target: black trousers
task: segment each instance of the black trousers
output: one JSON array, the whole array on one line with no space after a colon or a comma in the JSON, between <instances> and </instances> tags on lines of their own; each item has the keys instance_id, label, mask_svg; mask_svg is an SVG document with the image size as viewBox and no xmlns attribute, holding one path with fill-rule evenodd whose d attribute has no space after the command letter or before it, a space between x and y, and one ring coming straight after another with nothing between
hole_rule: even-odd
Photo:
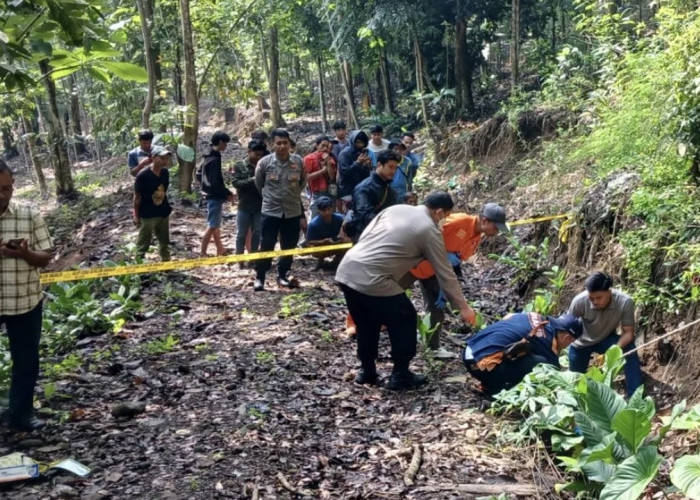
<instances>
[{"instance_id":1,"label":"black trousers","mask_svg":"<svg viewBox=\"0 0 700 500\"><path fill-rule=\"evenodd\" d=\"M468 372L483 384L485 391L491 394L496 394L502 390L511 388L519 383L526 375L532 371L537 364L549 362L542 356L533 354L529 354L512 361L504 360L491 371L486 371L478 370L474 364L465 362Z\"/></svg>"},{"instance_id":2,"label":"black trousers","mask_svg":"<svg viewBox=\"0 0 700 500\"><path fill-rule=\"evenodd\" d=\"M11 384L9 394L9 409L8 414L10 423L23 424L27 423L33 414L33 395L39 371L39 345L42 323L42 302L40 301L33 309L25 313L16 315L0 315L0 324L5 323L9 340L10 352L13 364L11 376Z\"/></svg>"},{"instance_id":3,"label":"black trousers","mask_svg":"<svg viewBox=\"0 0 700 500\"><path fill-rule=\"evenodd\" d=\"M260 252L273 251L279 236L281 250L296 248L299 240L301 216L286 218L281 218L263 215L261 226L261 241ZM277 268L279 277L286 277L292 266L293 257L279 257ZM271 267L271 259L262 259L257 261L256 268L256 274L259 279L264 280L266 274Z\"/></svg>"},{"instance_id":4,"label":"black trousers","mask_svg":"<svg viewBox=\"0 0 700 500\"><path fill-rule=\"evenodd\" d=\"M341 284L341 288L344 294L349 311L356 324L357 330L357 354L364 370L374 371L375 361L378 356L378 345L381 326L386 324L391 344L391 357L394 362L394 371L402 371L407 370L411 359L415 356L416 352L417 313L412 303L404 293L388 297L370 296Z\"/></svg>"}]
</instances>

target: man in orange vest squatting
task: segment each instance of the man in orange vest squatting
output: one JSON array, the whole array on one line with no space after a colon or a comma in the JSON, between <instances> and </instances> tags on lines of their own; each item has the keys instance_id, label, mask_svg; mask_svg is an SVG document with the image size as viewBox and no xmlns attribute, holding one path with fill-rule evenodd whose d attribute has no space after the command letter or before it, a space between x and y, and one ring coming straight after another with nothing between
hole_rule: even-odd
<instances>
[{"instance_id":1,"label":"man in orange vest squatting","mask_svg":"<svg viewBox=\"0 0 700 500\"><path fill-rule=\"evenodd\" d=\"M540 363L544 363L559 367L559 353L581 336L583 332L583 325L580 319L568 313L557 318L542 316L536 313L518 313L509 315L504 319L491 325L469 339L462 355L462 360L470 374L481 382L483 391L490 395L512 387L517 384Z\"/></svg>"},{"instance_id":2,"label":"man in orange vest squatting","mask_svg":"<svg viewBox=\"0 0 700 500\"><path fill-rule=\"evenodd\" d=\"M469 215L464 213L453 213L448 216L441 230L447 252L448 260L458 275L461 275L460 263L468 259L476 253L482 236L494 236L502 232L508 232L505 212L502 207L494 203L487 203L481 209L478 216ZM430 326L433 332L428 341L428 347L434 351L435 358L448 358L456 356L440 347L440 332L445 316L446 299L439 286L433 267L428 261L424 260L401 279L400 284L408 290L417 278L420 283L423 299L424 307L430 315Z\"/></svg>"}]
</instances>

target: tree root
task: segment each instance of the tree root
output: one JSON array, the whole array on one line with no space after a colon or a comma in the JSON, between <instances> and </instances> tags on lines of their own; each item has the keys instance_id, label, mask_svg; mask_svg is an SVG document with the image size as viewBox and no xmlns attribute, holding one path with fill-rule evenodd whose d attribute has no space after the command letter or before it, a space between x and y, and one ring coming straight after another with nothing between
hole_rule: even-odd
<instances>
[{"instance_id":1,"label":"tree root","mask_svg":"<svg viewBox=\"0 0 700 500\"><path fill-rule=\"evenodd\" d=\"M423 453L422 445L418 444L413 444L413 456L410 464L404 475L404 484L407 486L413 486L415 483L415 479L420 469L422 461L422 457Z\"/></svg>"}]
</instances>

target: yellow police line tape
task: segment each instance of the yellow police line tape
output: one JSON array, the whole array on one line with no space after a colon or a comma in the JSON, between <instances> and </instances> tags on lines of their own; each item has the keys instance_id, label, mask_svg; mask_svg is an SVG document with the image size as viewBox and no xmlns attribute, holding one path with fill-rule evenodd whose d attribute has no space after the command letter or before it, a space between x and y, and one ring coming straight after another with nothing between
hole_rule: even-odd
<instances>
[{"instance_id":1,"label":"yellow police line tape","mask_svg":"<svg viewBox=\"0 0 700 500\"><path fill-rule=\"evenodd\" d=\"M285 250L261 252L255 253L172 261L121 266L96 268L44 273L41 274L41 283L45 284L90 279L175 270L182 270L205 266L220 265L239 262L244 262L269 258L320 253L348 249L352 247L351 242L332 245L315 247L297 248Z\"/></svg>"},{"instance_id":2,"label":"yellow police line tape","mask_svg":"<svg viewBox=\"0 0 700 500\"><path fill-rule=\"evenodd\" d=\"M91 279L104 278L127 275L189 269L200 267L245 262L263 259L280 257L321 253L348 249L352 247L351 242L324 246L300 248L244 254L162 262L121 266L95 268L43 273L40 276L42 284L46 284ZM508 226L515 226L560 219L566 219L559 230L560 239L566 243L571 215L565 215L548 216L511 222Z\"/></svg>"}]
</instances>

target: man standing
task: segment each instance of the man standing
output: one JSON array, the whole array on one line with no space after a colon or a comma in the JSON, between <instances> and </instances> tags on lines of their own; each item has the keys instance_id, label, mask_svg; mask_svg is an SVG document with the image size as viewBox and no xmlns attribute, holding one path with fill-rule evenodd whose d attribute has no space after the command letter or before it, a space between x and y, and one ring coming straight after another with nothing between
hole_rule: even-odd
<instances>
[{"instance_id":1,"label":"man standing","mask_svg":"<svg viewBox=\"0 0 700 500\"><path fill-rule=\"evenodd\" d=\"M255 169L260 159L267 154L267 148L265 142L258 140L253 140L248 143L247 160L235 163L233 185L237 192L238 198L236 246L236 254L243 254L245 249L246 235L251 231L251 240L250 253L259 251L261 228L261 217L262 197L255 184Z\"/></svg>"},{"instance_id":2,"label":"man standing","mask_svg":"<svg viewBox=\"0 0 700 500\"><path fill-rule=\"evenodd\" d=\"M352 132L349 138L350 145L342 150L339 156L338 164L339 170L338 180L339 188L339 195L346 204L350 204L355 187L366 178L369 177L372 167L367 148L368 140L367 134L362 130Z\"/></svg>"},{"instance_id":3,"label":"man standing","mask_svg":"<svg viewBox=\"0 0 700 500\"><path fill-rule=\"evenodd\" d=\"M502 232L508 232L505 212L502 207L494 203L486 203L477 216L473 216L463 213L454 213L449 215L441 230L447 252L447 258L454 269L460 270L461 261L465 261L475 254L481 241L482 236L494 236ZM428 347L433 350L436 358L447 358L454 357L452 353L440 348L440 333L444 322L446 301L431 264L426 259L401 280L402 286L407 289L411 287L415 280L419 279L425 309L430 314L430 326L434 333L428 340Z\"/></svg>"},{"instance_id":4,"label":"man standing","mask_svg":"<svg viewBox=\"0 0 700 500\"><path fill-rule=\"evenodd\" d=\"M21 206L11 201L13 193L13 174L5 162L0 159L0 323L6 326L12 362L11 384L9 394L9 407L3 418L13 430L30 431L43 428L45 424L33 416L33 394L39 371L39 344L42 325L42 288L40 282L39 268L45 267L50 262L52 243L48 230L39 212L31 207Z\"/></svg>"},{"instance_id":5,"label":"man standing","mask_svg":"<svg viewBox=\"0 0 700 500\"><path fill-rule=\"evenodd\" d=\"M217 131L211 137L211 152L205 156L198 176L201 183L201 188L207 202L207 221L208 227L203 236L200 255L205 258L209 242L213 239L219 256L225 254L225 249L222 243L220 230L222 217L222 208L224 201L233 202L233 193L225 185L222 172L221 153L227 149L230 138L225 132Z\"/></svg>"},{"instance_id":6,"label":"man standing","mask_svg":"<svg viewBox=\"0 0 700 500\"><path fill-rule=\"evenodd\" d=\"M582 319L585 333L569 348L569 364L572 371L583 373L587 370L591 354L595 352L603 355L612 345L617 345L625 352L635 349L635 307L633 299L621 291L612 288L612 277L602 272L594 272L585 281L586 290L577 295L571 302L568 313ZM624 366L627 397L630 397L642 383L642 375L638 354L635 352L625 357L626 361ZM617 335L617 326L621 326L622 335Z\"/></svg>"},{"instance_id":7,"label":"man standing","mask_svg":"<svg viewBox=\"0 0 700 500\"><path fill-rule=\"evenodd\" d=\"M335 144L332 150L332 154L337 161L341 151L351 143L347 139L347 127L345 121L337 121L333 124L333 128L335 136Z\"/></svg>"},{"instance_id":8,"label":"man standing","mask_svg":"<svg viewBox=\"0 0 700 500\"><path fill-rule=\"evenodd\" d=\"M545 317L535 313L518 313L509 315L503 320L489 326L469 339L462 355L462 359L470 374L482 383L483 389L487 394L496 394L502 390L510 388L517 384L541 362L559 368L559 353L581 336L583 328L580 319L570 315L564 315L557 318Z\"/></svg>"},{"instance_id":9,"label":"man standing","mask_svg":"<svg viewBox=\"0 0 700 500\"><path fill-rule=\"evenodd\" d=\"M139 146L130 151L127 158L128 162L128 166L130 170L130 174L135 177L139 173L150 165L152 161L151 156L152 141L154 136L151 130L145 129L138 132L138 138Z\"/></svg>"},{"instance_id":10,"label":"man standing","mask_svg":"<svg viewBox=\"0 0 700 500\"><path fill-rule=\"evenodd\" d=\"M412 190L413 182L413 164L406 156L406 147L401 141L395 140L396 141L391 141L389 150L395 152L400 158L397 170L393 178L391 186L396 193L397 199L402 200L404 199L406 193Z\"/></svg>"},{"instance_id":11,"label":"man standing","mask_svg":"<svg viewBox=\"0 0 700 500\"><path fill-rule=\"evenodd\" d=\"M415 140L415 135L411 132L405 132L402 136L401 140L406 147L406 157L412 162L413 166L413 171L412 178L415 179L418 170L421 162L421 158L417 154L413 152L413 148Z\"/></svg>"},{"instance_id":12,"label":"man standing","mask_svg":"<svg viewBox=\"0 0 700 500\"><path fill-rule=\"evenodd\" d=\"M306 180L301 157L290 154L290 135L285 129L276 129L271 133L274 152L260 160L255 170L255 185L262 195L262 235L261 252L274 250L278 237L281 249L291 249L297 246L301 227L300 222L304 214L301 199ZM279 286L290 288L298 286L296 279L289 279L288 274L292 265L292 256L279 258L277 269L278 273L277 282ZM264 291L265 276L271 265L271 259L262 259L257 261L256 270L257 275L254 284L254 291Z\"/></svg>"},{"instance_id":13,"label":"man standing","mask_svg":"<svg viewBox=\"0 0 700 500\"><path fill-rule=\"evenodd\" d=\"M383 139L383 126L376 124L378 125L373 125L370 129L370 134L371 140L367 146L370 151L376 154L388 149L390 144L388 140Z\"/></svg>"},{"instance_id":14,"label":"man standing","mask_svg":"<svg viewBox=\"0 0 700 500\"><path fill-rule=\"evenodd\" d=\"M312 218L318 214L317 201L321 198L330 198L334 205L338 194L338 188L336 183L337 173L337 164L330 152L330 139L325 136L320 136L315 139L316 151L304 157L304 171L307 176L310 191L312 196L310 205Z\"/></svg>"},{"instance_id":15,"label":"man standing","mask_svg":"<svg viewBox=\"0 0 700 500\"><path fill-rule=\"evenodd\" d=\"M391 355L394 365L387 387L392 390L410 389L425 384L428 378L409 371L409 365L416 352L416 336L417 312L397 281L424 259L428 259L435 269L438 281L453 305L460 311L461 319L474 325L475 314L462 295L461 288L447 260L445 246L437 224L446 218L454 204L448 193L436 192L427 197L424 205L416 207L402 204L387 208L370 223L355 246L351 248L341 262L336 274L351 314L357 320L357 351L362 367L355 380L361 384L377 384L379 380L375 363L378 353L378 345L381 326L386 324L391 342Z\"/></svg>"},{"instance_id":16,"label":"man standing","mask_svg":"<svg viewBox=\"0 0 700 500\"><path fill-rule=\"evenodd\" d=\"M376 170L355 188L352 199L353 203L353 210L346 225L346 231L353 241L357 241L364 230L372 220L383 210L398 203L398 199L391 185L401 159L399 155L391 151L387 150L378 154Z\"/></svg>"},{"instance_id":17,"label":"man standing","mask_svg":"<svg viewBox=\"0 0 700 500\"><path fill-rule=\"evenodd\" d=\"M171 154L169 150L159 146L154 146L151 152L152 161L149 167L138 174L135 182L134 205L134 222L139 229L136 245L137 256L143 258L148 250L154 233L158 241L161 260L166 261L170 260L169 239L169 216L172 210L167 197L167 192L169 185L169 173L167 169L171 162Z\"/></svg>"}]
</instances>

